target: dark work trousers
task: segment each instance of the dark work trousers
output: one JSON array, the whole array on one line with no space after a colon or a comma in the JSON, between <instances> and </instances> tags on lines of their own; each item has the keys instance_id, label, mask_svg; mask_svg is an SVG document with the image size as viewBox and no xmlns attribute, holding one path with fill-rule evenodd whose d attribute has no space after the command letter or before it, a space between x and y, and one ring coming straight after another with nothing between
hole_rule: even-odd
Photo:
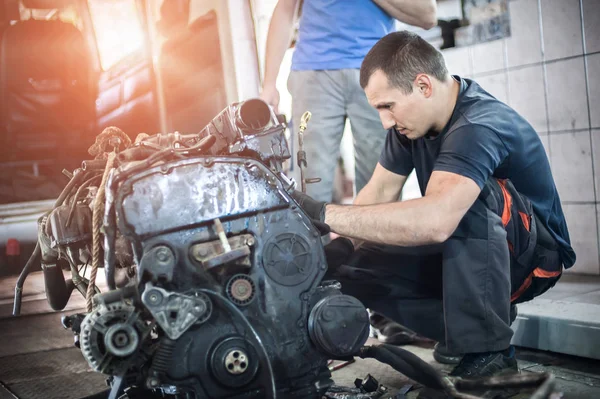
<instances>
[{"instance_id":1,"label":"dark work trousers","mask_svg":"<svg viewBox=\"0 0 600 399\"><path fill-rule=\"evenodd\" d=\"M532 211L529 219L518 216L522 212L515 207L524 203L508 181L514 198L506 199L508 193L496 179L490 179L480 196L466 214L451 237L442 244L417 247L400 247L381 245L365 245L356 252L349 265L343 265L331 277L341 282L343 293L357 297L368 308L429 338L446 343L450 351L457 353L469 353L504 350L509 346L513 333L510 327L510 305L533 297L545 291L558 280L562 267L555 242L551 237L545 245L551 249L541 255L537 244L537 225ZM525 222L531 233L520 226L513 229L510 219L521 219L514 222ZM536 275L544 275L540 280Z\"/></svg>"}]
</instances>

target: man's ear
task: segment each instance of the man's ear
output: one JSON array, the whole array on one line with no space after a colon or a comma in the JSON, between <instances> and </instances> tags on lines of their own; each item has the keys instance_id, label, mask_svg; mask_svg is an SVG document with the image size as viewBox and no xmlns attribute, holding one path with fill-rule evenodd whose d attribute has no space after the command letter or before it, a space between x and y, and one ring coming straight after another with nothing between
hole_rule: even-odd
<instances>
[{"instance_id":1,"label":"man's ear","mask_svg":"<svg viewBox=\"0 0 600 399\"><path fill-rule=\"evenodd\" d=\"M426 74L419 74L416 78L413 85L413 90L416 90L422 94L426 98L430 98L433 92L433 87L431 78Z\"/></svg>"}]
</instances>

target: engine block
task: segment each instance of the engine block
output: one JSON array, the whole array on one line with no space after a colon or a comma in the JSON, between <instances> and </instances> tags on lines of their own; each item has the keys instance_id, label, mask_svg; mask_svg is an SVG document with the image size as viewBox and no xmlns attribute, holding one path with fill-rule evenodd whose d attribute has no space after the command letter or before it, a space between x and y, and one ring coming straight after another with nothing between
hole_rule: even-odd
<instances>
[{"instance_id":1,"label":"engine block","mask_svg":"<svg viewBox=\"0 0 600 399\"><path fill-rule=\"evenodd\" d=\"M103 156L120 141L106 136L98 157L87 165L101 165L95 170L74 172L88 174L71 187L62 204L40 221L40 245L49 301L56 308L62 308L74 287L84 293L86 279L76 271L92 257L92 203L99 190L97 177L106 171L105 198L102 216L103 264L110 291L96 294L92 311L65 319L64 324L74 330L84 357L93 369L111 376L113 397L232 398L267 397L320 398L332 383L326 360L353 356L368 337L368 318L365 307L355 298L341 294L339 283L324 280L327 268L320 233L290 195L295 183L284 176L280 166L290 155L284 135L285 125L279 122L268 106L257 99L229 106L197 135L170 134L144 137L120 151L112 168L103 169ZM65 282L61 268L71 269L72 279Z\"/></svg>"}]
</instances>

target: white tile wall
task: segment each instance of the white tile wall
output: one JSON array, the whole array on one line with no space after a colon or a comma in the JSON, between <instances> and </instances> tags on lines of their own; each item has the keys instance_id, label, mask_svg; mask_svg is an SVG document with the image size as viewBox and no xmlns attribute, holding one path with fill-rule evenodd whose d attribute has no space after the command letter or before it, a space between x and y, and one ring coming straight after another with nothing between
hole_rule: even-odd
<instances>
[{"instance_id":1,"label":"white tile wall","mask_svg":"<svg viewBox=\"0 0 600 399\"><path fill-rule=\"evenodd\" d=\"M600 0L582 0L583 12L584 28L586 49L587 53L597 52L600 51Z\"/></svg>"},{"instance_id":2,"label":"white tile wall","mask_svg":"<svg viewBox=\"0 0 600 399\"><path fill-rule=\"evenodd\" d=\"M540 26L539 21L538 0L517 0L509 2L509 8L511 23L511 37L506 39L508 67L512 67L540 62L542 60L541 41Z\"/></svg>"},{"instance_id":3,"label":"white tile wall","mask_svg":"<svg viewBox=\"0 0 600 399\"><path fill-rule=\"evenodd\" d=\"M554 134L550 134L551 162L554 178L562 202L569 201L595 201L591 151L589 131L583 131L581 132Z\"/></svg>"},{"instance_id":4,"label":"white tile wall","mask_svg":"<svg viewBox=\"0 0 600 399\"><path fill-rule=\"evenodd\" d=\"M595 182L595 187L596 199L597 203L600 203L600 129L591 129L592 150L592 154Z\"/></svg>"},{"instance_id":5,"label":"white tile wall","mask_svg":"<svg viewBox=\"0 0 600 399\"><path fill-rule=\"evenodd\" d=\"M591 121L592 127L600 127L600 53L586 56L588 77L589 101L589 106L591 117ZM599 4L600 0L597 0Z\"/></svg>"},{"instance_id":6,"label":"white tile wall","mask_svg":"<svg viewBox=\"0 0 600 399\"><path fill-rule=\"evenodd\" d=\"M586 274L600 274L600 269L598 259L598 238L596 208L594 204L564 204L563 207L570 235L572 245L576 253L577 259L575 265L567 272Z\"/></svg>"},{"instance_id":7,"label":"white tile wall","mask_svg":"<svg viewBox=\"0 0 600 399\"><path fill-rule=\"evenodd\" d=\"M509 104L518 112L539 132L547 132L547 117L545 103L543 72L542 65L513 70L509 70L508 74L509 88Z\"/></svg>"},{"instance_id":8,"label":"white tile wall","mask_svg":"<svg viewBox=\"0 0 600 399\"><path fill-rule=\"evenodd\" d=\"M541 0L544 51L545 59L550 60L572 56L583 54L583 44L581 24L581 10L579 0Z\"/></svg>"},{"instance_id":9,"label":"white tile wall","mask_svg":"<svg viewBox=\"0 0 600 399\"><path fill-rule=\"evenodd\" d=\"M462 77L471 77L472 71L469 48L465 47L460 48L454 48L443 50L442 52L444 56L449 73L458 75Z\"/></svg>"},{"instance_id":10,"label":"white tile wall","mask_svg":"<svg viewBox=\"0 0 600 399\"><path fill-rule=\"evenodd\" d=\"M505 40L495 40L497 41L488 42L470 47L472 60L473 70L474 75L491 71L497 71L506 69L505 58Z\"/></svg>"},{"instance_id":11,"label":"white tile wall","mask_svg":"<svg viewBox=\"0 0 600 399\"><path fill-rule=\"evenodd\" d=\"M578 58L563 60L546 64L547 77L548 115L550 131L578 129L589 127L589 119L587 105L586 83L585 78L583 56Z\"/></svg>"}]
</instances>

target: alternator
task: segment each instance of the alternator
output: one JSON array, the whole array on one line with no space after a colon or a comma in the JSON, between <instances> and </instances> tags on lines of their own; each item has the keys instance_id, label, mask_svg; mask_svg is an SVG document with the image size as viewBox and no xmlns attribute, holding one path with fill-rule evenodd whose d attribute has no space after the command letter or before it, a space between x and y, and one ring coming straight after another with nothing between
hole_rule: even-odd
<instances>
[{"instance_id":1,"label":"alternator","mask_svg":"<svg viewBox=\"0 0 600 399\"><path fill-rule=\"evenodd\" d=\"M86 316L81 325L80 344L82 352L92 369L105 374L118 374L125 371L135 364L138 351L147 334L148 329L145 324L140 318L137 310L131 305L119 301L108 304L101 304L91 313Z\"/></svg>"}]
</instances>

